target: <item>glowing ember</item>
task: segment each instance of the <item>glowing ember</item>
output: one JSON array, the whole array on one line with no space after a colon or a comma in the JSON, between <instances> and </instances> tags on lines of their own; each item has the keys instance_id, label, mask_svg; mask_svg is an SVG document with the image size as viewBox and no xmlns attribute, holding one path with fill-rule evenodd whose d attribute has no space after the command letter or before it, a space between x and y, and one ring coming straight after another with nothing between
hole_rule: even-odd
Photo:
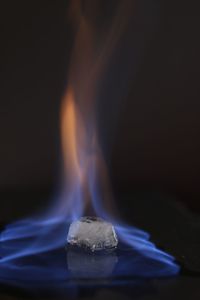
<instances>
[{"instance_id":1,"label":"glowing ember","mask_svg":"<svg viewBox=\"0 0 200 300\"><path fill-rule=\"evenodd\" d=\"M95 251L110 249L113 249L117 247L118 241L114 228L111 223L107 222L100 218L94 217L82 217L80 220L73 222L70 226L68 235L67 240L70 245L87 248L94 252Z\"/></svg>"}]
</instances>

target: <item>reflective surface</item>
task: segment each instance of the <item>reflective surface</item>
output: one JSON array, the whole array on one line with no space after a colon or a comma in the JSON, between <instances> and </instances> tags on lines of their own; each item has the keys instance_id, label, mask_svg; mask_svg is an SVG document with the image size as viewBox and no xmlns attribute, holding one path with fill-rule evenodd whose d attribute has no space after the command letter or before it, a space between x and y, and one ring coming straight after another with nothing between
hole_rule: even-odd
<instances>
[{"instance_id":1,"label":"reflective surface","mask_svg":"<svg viewBox=\"0 0 200 300\"><path fill-rule=\"evenodd\" d=\"M146 257L121 243L117 250L112 252L97 253L93 253L71 248L65 249L64 247L56 250L28 256L10 261L1 263L0 274L0 283L26 290L32 291L33 289L42 290L53 290L53 291L65 289L77 284L106 285L110 286L115 285L119 285L125 281L129 280L136 281L140 279L154 278L162 276L166 277L175 275L178 271L178 265L175 269L175 263L170 264ZM3 254L11 251L14 246L12 240L1 246L1 254L3 260Z\"/></svg>"}]
</instances>

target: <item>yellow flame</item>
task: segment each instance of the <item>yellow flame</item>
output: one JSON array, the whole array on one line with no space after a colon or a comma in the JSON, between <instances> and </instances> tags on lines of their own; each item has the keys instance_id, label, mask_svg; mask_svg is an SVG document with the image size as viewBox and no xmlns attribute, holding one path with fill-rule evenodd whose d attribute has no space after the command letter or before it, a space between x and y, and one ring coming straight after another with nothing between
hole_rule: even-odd
<instances>
[{"instance_id":1,"label":"yellow flame","mask_svg":"<svg viewBox=\"0 0 200 300\"><path fill-rule=\"evenodd\" d=\"M85 120L79 110L75 99L73 89L68 87L66 94L63 99L61 114L61 130L62 148L64 163L64 170L67 180L67 185L73 189L74 185L78 186L82 193L83 207L93 213L93 196L89 187L89 173L94 171L93 175L98 182L102 198L101 201L108 212L114 211L114 205L112 201L112 194L110 188L106 165L98 141L95 125L93 123L92 134L88 137L88 133L84 122ZM80 160L79 154L81 154L81 158ZM97 182L93 183L97 185Z\"/></svg>"},{"instance_id":2,"label":"yellow flame","mask_svg":"<svg viewBox=\"0 0 200 300\"><path fill-rule=\"evenodd\" d=\"M76 180L82 180L82 171L80 165L78 154L78 141L77 134L81 135L80 134L81 128L78 128L78 115L77 108L75 103L73 90L70 87L67 91L62 103L61 115L61 138L62 144L63 156L65 167L68 171L68 173L72 178L76 177ZM79 121L80 123L80 118Z\"/></svg>"},{"instance_id":3,"label":"yellow flame","mask_svg":"<svg viewBox=\"0 0 200 300\"><path fill-rule=\"evenodd\" d=\"M98 89L101 85L107 64L112 55L113 51L121 36L128 22L132 9L133 0L120 1L113 14L110 26L104 31L99 30L93 22L95 18L99 16L99 10L98 1L86 1L83 6L82 0L71 0L70 13L75 35L74 46L69 69L68 83L70 83L63 98L61 110L61 135L62 151L64 163L64 180L67 179L67 185L73 189L74 185L78 186L84 196L84 206L90 205L94 197L94 193L91 189L91 174L98 183L102 194L102 201L108 206L111 202L111 196L106 164L99 144L97 128L95 120L95 101Z\"/></svg>"}]
</instances>

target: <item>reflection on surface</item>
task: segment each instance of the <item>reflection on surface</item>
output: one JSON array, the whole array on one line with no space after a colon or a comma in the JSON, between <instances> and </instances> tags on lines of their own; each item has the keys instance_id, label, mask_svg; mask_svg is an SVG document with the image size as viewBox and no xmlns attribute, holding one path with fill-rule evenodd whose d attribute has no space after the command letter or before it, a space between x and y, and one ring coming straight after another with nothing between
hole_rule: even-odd
<instances>
[{"instance_id":1,"label":"reflection on surface","mask_svg":"<svg viewBox=\"0 0 200 300\"><path fill-rule=\"evenodd\" d=\"M67 252L67 259L68 269L71 274L72 277L77 278L105 278L111 276L118 261L118 258L115 252L102 254L94 253L83 251L77 251L73 249L69 249Z\"/></svg>"},{"instance_id":2,"label":"reflection on surface","mask_svg":"<svg viewBox=\"0 0 200 300\"><path fill-rule=\"evenodd\" d=\"M26 247L26 243L30 244L30 239L23 239L23 243L15 240L5 241L0 244L1 261L0 276L0 284L12 287L16 287L22 290L29 290L30 292L37 289L37 291L44 290L50 290L59 291L74 288L80 285L93 285L97 286L106 285L107 287L119 285L123 283L139 281L148 279L176 275L178 268L174 269L174 262L171 262L163 260L161 261L145 256L140 252L136 251L124 244L120 243L118 249L113 252L109 252L100 254L93 254L68 248L61 247L56 250L48 251L41 253L32 254L21 258L17 258L10 261L4 261L4 255L16 250L16 248L22 248ZM49 242L53 242L53 236L45 237Z\"/></svg>"}]
</instances>

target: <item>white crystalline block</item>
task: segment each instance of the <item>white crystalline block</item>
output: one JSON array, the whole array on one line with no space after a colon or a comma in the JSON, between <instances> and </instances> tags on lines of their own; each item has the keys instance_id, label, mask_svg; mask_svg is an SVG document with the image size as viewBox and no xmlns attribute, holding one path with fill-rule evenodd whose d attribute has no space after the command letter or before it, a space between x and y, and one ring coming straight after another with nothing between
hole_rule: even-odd
<instances>
[{"instance_id":1,"label":"white crystalline block","mask_svg":"<svg viewBox=\"0 0 200 300\"><path fill-rule=\"evenodd\" d=\"M82 217L81 219L73 222L70 226L67 238L67 242L71 245L75 245L81 247L88 248L92 251L95 251L115 248L117 247L118 241L115 230L111 223L107 222L100 218L92 217Z\"/></svg>"}]
</instances>

